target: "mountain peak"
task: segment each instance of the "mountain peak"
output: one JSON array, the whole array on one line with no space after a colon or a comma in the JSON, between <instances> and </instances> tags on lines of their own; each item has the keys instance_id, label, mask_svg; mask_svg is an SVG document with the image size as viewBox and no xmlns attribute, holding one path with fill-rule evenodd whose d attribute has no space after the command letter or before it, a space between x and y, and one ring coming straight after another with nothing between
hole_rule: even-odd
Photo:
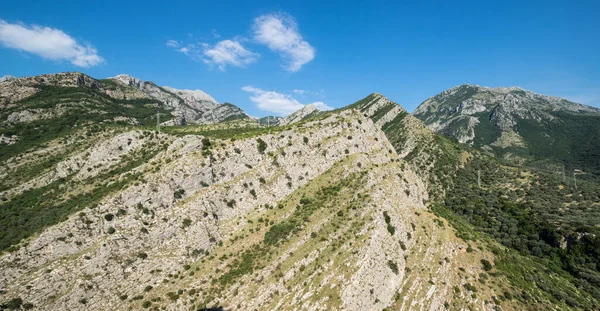
<instances>
[{"instance_id":1,"label":"mountain peak","mask_svg":"<svg viewBox=\"0 0 600 311\"><path fill-rule=\"evenodd\" d=\"M557 124L568 124L569 128L578 128L582 124L591 122L590 117L600 117L600 109L576 103L563 98L543 95L518 87L485 87L469 84L457 86L442 92L426 100L414 111L414 115L421 120L429 129L456 139L460 142L492 150L501 157L511 157L511 161L528 161L540 146L556 146L549 150L545 150L544 154L554 153L557 159L568 153L568 149L560 151L572 141L562 141L563 131L551 135ZM574 132L588 131L586 128Z\"/></svg>"},{"instance_id":2,"label":"mountain peak","mask_svg":"<svg viewBox=\"0 0 600 311\"><path fill-rule=\"evenodd\" d=\"M174 87L165 86L162 88L182 98L188 102L209 102L215 104L219 104L216 100L208 94L200 90L178 89L172 88Z\"/></svg>"},{"instance_id":3,"label":"mountain peak","mask_svg":"<svg viewBox=\"0 0 600 311\"><path fill-rule=\"evenodd\" d=\"M313 114L321 112L318 110L314 104L307 104L297 111L291 114L279 121L280 126L281 125L285 125L295 123L300 121L304 119Z\"/></svg>"}]
</instances>

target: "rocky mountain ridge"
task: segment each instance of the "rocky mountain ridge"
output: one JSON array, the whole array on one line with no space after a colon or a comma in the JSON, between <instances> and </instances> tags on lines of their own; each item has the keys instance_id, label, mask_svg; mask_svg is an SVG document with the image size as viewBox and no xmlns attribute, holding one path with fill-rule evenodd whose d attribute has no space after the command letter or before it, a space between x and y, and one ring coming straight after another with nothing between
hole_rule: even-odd
<instances>
[{"instance_id":1,"label":"rocky mountain ridge","mask_svg":"<svg viewBox=\"0 0 600 311\"><path fill-rule=\"evenodd\" d=\"M40 91L40 87L45 86L68 87L87 87L119 100L151 99L159 101L175 118L164 124L165 125L206 124L242 118L250 118L241 109L231 104L223 105L218 103L209 95L199 90L179 90L168 87L160 87L149 81L145 81L123 74L103 80L97 80L79 72L69 73L63 73L42 75L33 77L14 78L0 82L0 106L10 107L18 101L33 95Z\"/></svg>"},{"instance_id":2,"label":"rocky mountain ridge","mask_svg":"<svg viewBox=\"0 0 600 311\"><path fill-rule=\"evenodd\" d=\"M524 163L528 161L551 157L557 162L573 162L579 165L587 165L588 160L576 159L569 159L564 154L578 147L572 144L576 141L587 146L596 144L588 139L593 137L596 130L594 119L600 120L600 109L572 102L566 99L538 94L518 87L505 88L501 87L493 88L482 87L475 85L461 85L445 91L424 101L412 114L418 118L431 130L476 147L481 147L504 159ZM558 151L548 150L553 148Z\"/></svg>"},{"instance_id":3,"label":"rocky mountain ridge","mask_svg":"<svg viewBox=\"0 0 600 311\"><path fill-rule=\"evenodd\" d=\"M223 139L194 135L178 137L167 134L151 135L138 131L121 133L68 158L56 165L58 177L92 179L110 167L112 160L97 155L110 152L115 160L128 153L138 154L141 147L152 141L161 149L153 156L115 179L116 183L131 174L142 177L143 182L132 180L92 205L72 214L65 220L25 240L0 258L0 287L4 290L3 299L18 296L22 303L39 309L78 310L145 308L152 306L172 310L213 307L236 310L262 309L359 310L415 307L437 310L450 303L457 306L476 305L483 309L493 309L494 287L480 286L477 299L464 293L457 296L455 288L482 273L479 260L493 256L490 252L466 253L467 245L455 237L451 229L440 226L425 206L428 196L424 183L396 153L379 126L355 110L344 110L283 127L272 128L257 136ZM456 276L458 264L465 270L464 276ZM61 177L67 166L76 173ZM74 179L71 188L83 183Z\"/></svg>"}]
</instances>

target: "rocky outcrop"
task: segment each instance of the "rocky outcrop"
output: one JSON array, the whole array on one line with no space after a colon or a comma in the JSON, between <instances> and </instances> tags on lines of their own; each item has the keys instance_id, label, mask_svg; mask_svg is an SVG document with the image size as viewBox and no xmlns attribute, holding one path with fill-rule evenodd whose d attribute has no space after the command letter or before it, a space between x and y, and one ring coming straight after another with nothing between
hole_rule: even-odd
<instances>
[{"instance_id":1,"label":"rocky outcrop","mask_svg":"<svg viewBox=\"0 0 600 311\"><path fill-rule=\"evenodd\" d=\"M435 199L442 198L446 189L451 183L452 177L460 165L463 155L453 148L448 148L436 134L424 126L423 122L411 115L398 104L378 93L374 93L346 108L357 109L365 116L370 118L376 125L382 129L400 157L404 159L425 182L431 197Z\"/></svg>"}]
</instances>

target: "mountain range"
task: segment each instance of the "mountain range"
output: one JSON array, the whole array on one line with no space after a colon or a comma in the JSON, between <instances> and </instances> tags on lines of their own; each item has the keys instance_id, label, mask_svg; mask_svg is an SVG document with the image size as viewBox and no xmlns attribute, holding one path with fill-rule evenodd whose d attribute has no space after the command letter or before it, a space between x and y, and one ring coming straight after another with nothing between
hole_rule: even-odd
<instances>
[{"instance_id":1,"label":"mountain range","mask_svg":"<svg viewBox=\"0 0 600 311\"><path fill-rule=\"evenodd\" d=\"M320 111L310 104L286 117L252 118L232 104L217 102L204 91L180 90L124 75L99 80L78 72L0 80L0 309L79 310L422 310L597 310L600 306L600 178L599 109L515 88L486 88L473 85L460 85L424 101L412 114L378 92L336 110Z\"/></svg>"}]
</instances>

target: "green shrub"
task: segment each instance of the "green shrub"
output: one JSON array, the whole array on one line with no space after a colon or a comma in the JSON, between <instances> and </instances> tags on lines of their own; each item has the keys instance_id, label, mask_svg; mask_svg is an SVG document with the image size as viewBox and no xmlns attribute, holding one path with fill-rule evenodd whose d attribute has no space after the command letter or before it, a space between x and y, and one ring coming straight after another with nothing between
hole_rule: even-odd
<instances>
[{"instance_id":1,"label":"green shrub","mask_svg":"<svg viewBox=\"0 0 600 311\"><path fill-rule=\"evenodd\" d=\"M389 224L388 223L387 228L388 232L392 235L396 234L395 233L395 227L393 225Z\"/></svg>"},{"instance_id":2,"label":"green shrub","mask_svg":"<svg viewBox=\"0 0 600 311\"><path fill-rule=\"evenodd\" d=\"M487 260L485 259L481 259L481 262L483 266L483 268L485 271L489 271L493 268L491 263Z\"/></svg>"},{"instance_id":3,"label":"green shrub","mask_svg":"<svg viewBox=\"0 0 600 311\"><path fill-rule=\"evenodd\" d=\"M259 153L264 154L265 149L266 151L267 146L266 142L259 138L256 140L258 144L257 146L257 150L258 148Z\"/></svg>"},{"instance_id":4,"label":"green shrub","mask_svg":"<svg viewBox=\"0 0 600 311\"><path fill-rule=\"evenodd\" d=\"M110 213L108 213L104 215L105 220L110 221L112 221L114 219L114 215Z\"/></svg>"},{"instance_id":5,"label":"green shrub","mask_svg":"<svg viewBox=\"0 0 600 311\"><path fill-rule=\"evenodd\" d=\"M398 274L399 271L398 268L397 264L393 261L392 260L388 260L388 265L390 269L391 269L394 274Z\"/></svg>"},{"instance_id":6,"label":"green shrub","mask_svg":"<svg viewBox=\"0 0 600 311\"><path fill-rule=\"evenodd\" d=\"M111 227L109 227L107 231L108 234L114 234L116 232L115 228Z\"/></svg>"}]
</instances>

